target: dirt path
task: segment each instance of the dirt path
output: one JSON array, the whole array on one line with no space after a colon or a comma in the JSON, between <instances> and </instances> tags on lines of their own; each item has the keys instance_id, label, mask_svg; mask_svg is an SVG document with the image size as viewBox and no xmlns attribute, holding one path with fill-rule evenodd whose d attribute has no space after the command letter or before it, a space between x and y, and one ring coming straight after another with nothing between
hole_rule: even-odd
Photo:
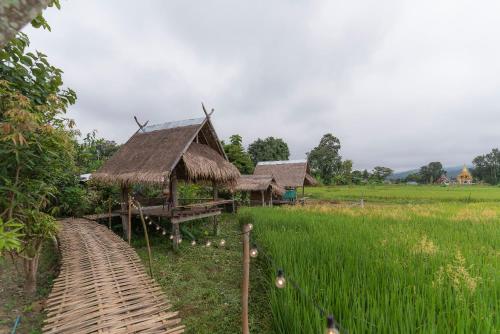
<instances>
[{"instance_id":1,"label":"dirt path","mask_svg":"<svg viewBox=\"0 0 500 334\"><path fill-rule=\"evenodd\" d=\"M62 254L60 275L54 282L54 286L47 302L47 318L43 329L45 333L70 333L74 334L93 333L161 333L176 334L184 332L184 327L180 323L177 312L168 311L171 306L154 280L147 275L135 251L124 241L105 227L94 222L78 219L63 221L59 237Z\"/></svg>"}]
</instances>

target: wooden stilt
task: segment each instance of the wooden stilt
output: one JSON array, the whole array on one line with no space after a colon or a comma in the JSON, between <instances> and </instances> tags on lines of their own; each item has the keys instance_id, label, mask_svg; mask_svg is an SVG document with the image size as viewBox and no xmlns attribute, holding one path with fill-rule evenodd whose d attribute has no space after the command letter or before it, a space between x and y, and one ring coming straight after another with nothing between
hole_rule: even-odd
<instances>
[{"instance_id":1,"label":"wooden stilt","mask_svg":"<svg viewBox=\"0 0 500 334\"><path fill-rule=\"evenodd\" d=\"M218 236L219 232L219 228L218 223L217 216L213 216L213 226L214 236ZM213 200L216 201L218 197L218 190L216 182L214 182L212 183L213 189Z\"/></svg>"},{"instance_id":2,"label":"wooden stilt","mask_svg":"<svg viewBox=\"0 0 500 334\"><path fill-rule=\"evenodd\" d=\"M128 202L128 218L127 239L130 246L131 243L131 230L132 212L132 201L129 193Z\"/></svg>"},{"instance_id":3,"label":"wooden stilt","mask_svg":"<svg viewBox=\"0 0 500 334\"><path fill-rule=\"evenodd\" d=\"M121 189L121 213L120 213L122 225L123 238L127 240L128 234L128 216L127 212L128 206L127 200L128 202L128 196L129 188L126 186L122 186Z\"/></svg>"},{"instance_id":4,"label":"wooden stilt","mask_svg":"<svg viewBox=\"0 0 500 334\"><path fill-rule=\"evenodd\" d=\"M179 224L178 222L174 222L172 223L173 235L173 240L172 238L173 243L173 247L174 251L178 252L181 237Z\"/></svg>"},{"instance_id":5,"label":"wooden stilt","mask_svg":"<svg viewBox=\"0 0 500 334\"><path fill-rule=\"evenodd\" d=\"M261 190L261 194L262 204L263 208L265 205L265 195L263 190Z\"/></svg>"},{"instance_id":6,"label":"wooden stilt","mask_svg":"<svg viewBox=\"0 0 500 334\"><path fill-rule=\"evenodd\" d=\"M170 197L172 208L174 208L178 206L178 202L177 185L177 177L175 171L174 171L171 176L170 181Z\"/></svg>"},{"instance_id":7,"label":"wooden stilt","mask_svg":"<svg viewBox=\"0 0 500 334\"><path fill-rule=\"evenodd\" d=\"M271 187L270 194L270 207L274 206L273 205L273 192Z\"/></svg>"},{"instance_id":8,"label":"wooden stilt","mask_svg":"<svg viewBox=\"0 0 500 334\"><path fill-rule=\"evenodd\" d=\"M303 184L302 187L302 197L300 203L301 201L301 205L305 205L305 198L304 200L305 196L305 191L304 187L305 188Z\"/></svg>"},{"instance_id":9,"label":"wooden stilt","mask_svg":"<svg viewBox=\"0 0 500 334\"><path fill-rule=\"evenodd\" d=\"M235 196L233 192L232 197L232 212L233 214L236 213L235 202Z\"/></svg>"}]
</instances>

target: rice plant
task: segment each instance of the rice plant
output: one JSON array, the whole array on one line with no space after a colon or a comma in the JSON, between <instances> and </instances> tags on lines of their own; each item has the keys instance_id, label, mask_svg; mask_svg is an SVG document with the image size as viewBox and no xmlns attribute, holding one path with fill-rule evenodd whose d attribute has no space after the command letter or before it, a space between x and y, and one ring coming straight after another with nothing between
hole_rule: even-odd
<instances>
[{"instance_id":1,"label":"rice plant","mask_svg":"<svg viewBox=\"0 0 500 334\"><path fill-rule=\"evenodd\" d=\"M432 203L436 201L454 202L459 201L467 203L472 202L500 202L500 187L496 186L479 185L457 186L421 185L416 186L408 185L366 185L364 186L346 186L314 187L306 188L306 196L315 199L331 201L356 201L362 198L370 202L393 202L405 203L409 202L420 203Z\"/></svg>"},{"instance_id":2,"label":"rice plant","mask_svg":"<svg viewBox=\"0 0 500 334\"><path fill-rule=\"evenodd\" d=\"M349 333L498 333L500 329L499 308L500 286L500 225L498 219L499 205L450 203L446 204L376 206L361 208L309 207L244 209L255 217L254 236L264 251L274 259L275 264L268 262L270 285L276 273L274 266L282 267L286 276L299 283L306 294L331 313ZM288 284L285 289L271 289L270 296L275 332L288 334L323 333L325 329L325 320L310 302Z\"/></svg>"}]
</instances>

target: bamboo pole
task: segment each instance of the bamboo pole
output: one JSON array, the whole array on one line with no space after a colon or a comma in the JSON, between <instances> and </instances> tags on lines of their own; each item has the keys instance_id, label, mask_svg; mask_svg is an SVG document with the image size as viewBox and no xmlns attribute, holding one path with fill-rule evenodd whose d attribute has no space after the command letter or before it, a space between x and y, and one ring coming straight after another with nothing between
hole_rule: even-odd
<instances>
[{"instance_id":1,"label":"bamboo pole","mask_svg":"<svg viewBox=\"0 0 500 334\"><path fill-rule=\"evenodd\" d=\"M242 334L249 334L248 306L249 292L249 286L250 264L250 226L247 224L243 226L243 270L242 293Z\"/></svg>"},{"instance_id":2,"label":"bamboo pole","mask_svg":"<svg viewBox=\"0 0 500 334\"><path fill-rule=\"evenodd\" d=\"M152 259L150 246L149 239L148 235L147 228L143 214L142 207L138 201L137 203L137 207L138 205L141 220L145 236L147 246L148 254L149 269L150 273L150 277L153 278L152 263Z\"/></svg>"},{"instance_id":3,"label":"bamboo pole","mask_svg":"<svg viewBox=\"0 0 500 334\"><path fill-rule=\"evenodd\" d=\"M131 243L131 223L132 213L131 209L132 203L130 196L130 194L129 193L128 202L128 237L127 235L129 246Z\"/></svg>"}]
</instances>

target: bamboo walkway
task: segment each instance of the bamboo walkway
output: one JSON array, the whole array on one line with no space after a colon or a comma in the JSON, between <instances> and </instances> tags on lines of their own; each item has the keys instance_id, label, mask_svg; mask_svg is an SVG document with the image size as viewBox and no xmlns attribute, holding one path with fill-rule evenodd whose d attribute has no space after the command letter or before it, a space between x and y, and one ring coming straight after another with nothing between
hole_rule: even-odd
<instances>
[{"instance_id":1,"label":"bamboo walkway","mask_svg":"<svg viewBox=\"0 0 500 334\"><path fill-rule=\"evenodd\" d=\"M43 329L43 333L69 333L73 334L96 333L117 334L134 333L155 334L153 333L176 334L183 333L184 329L177 312L168 311L171 307L158 284L147 275L137 254L126 242L102 225L82 219L62 220L62 229L59 234L60 246L62 254L61 269L59 276L54 282L53 288L46 305L47 318Z\"/></svg>"}]
</instances>

